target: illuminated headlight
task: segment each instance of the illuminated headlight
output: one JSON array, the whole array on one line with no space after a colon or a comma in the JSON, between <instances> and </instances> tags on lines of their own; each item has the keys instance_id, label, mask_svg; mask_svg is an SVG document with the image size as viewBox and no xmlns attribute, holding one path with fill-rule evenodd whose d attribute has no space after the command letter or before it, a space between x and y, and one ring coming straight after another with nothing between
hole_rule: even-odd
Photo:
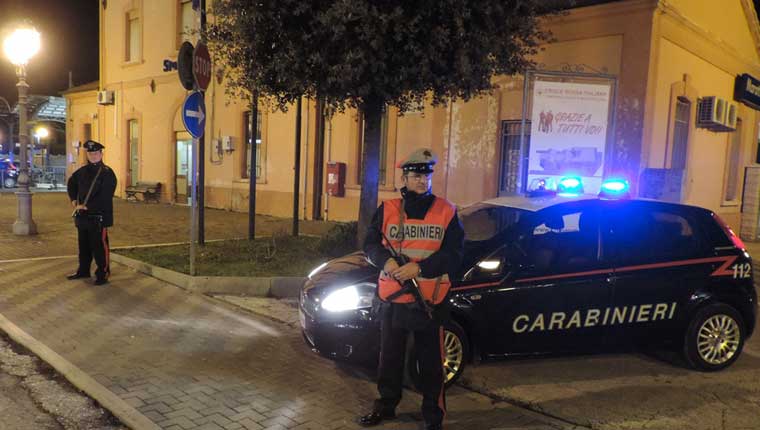
<instances>
[{"instance_id":1,"label":"illuminated headlight","mask_svg":"<svg viewBox=\"0 0 760 430\"><path fill-rule=\"evenodd\" d=\"M323 268L327 266L328 263L326 262L324 263L323 263L318 266L309 273L308 278L310 279L315 275L320 272Z\"/></svg>"},{"instance_id":2,"label":"illuminated headlight","mask_svg":"<svg viewBox=\"0 0 760 430\"><path fill-rule=\"evenodd\" d=\"M349 286L335 291L329 294L322 302L322 308L331 312L339 312L371 307L373 298L375 294L375 285L370 283L363 283L361 284Z\"/></svg>"}]
</instances>

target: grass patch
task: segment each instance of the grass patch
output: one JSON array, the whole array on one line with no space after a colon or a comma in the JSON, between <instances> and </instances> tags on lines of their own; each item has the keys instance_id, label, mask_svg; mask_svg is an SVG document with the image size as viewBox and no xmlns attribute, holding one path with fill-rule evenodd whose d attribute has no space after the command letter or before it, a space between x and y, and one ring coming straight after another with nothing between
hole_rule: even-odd
<instances>
[{"instance_id":1,"label":"grass patch","mask_svg":"<svg viewBox=\"0 0 760 430\"><path fill-rule=\"evenodd\" d=\"M305 276L315 267L336 255L324 246L323 239L303 236L295 237L282 235L271 238L252 241L244 240L233 240L207 243L204 247L198 247L196 265L198 276L254 276L259 277L282 276ZM125 249L117 252L123 255L154 265L187 274L189 273L189 265L190 249L188 245Z\"/></svg>"}]
</instances>

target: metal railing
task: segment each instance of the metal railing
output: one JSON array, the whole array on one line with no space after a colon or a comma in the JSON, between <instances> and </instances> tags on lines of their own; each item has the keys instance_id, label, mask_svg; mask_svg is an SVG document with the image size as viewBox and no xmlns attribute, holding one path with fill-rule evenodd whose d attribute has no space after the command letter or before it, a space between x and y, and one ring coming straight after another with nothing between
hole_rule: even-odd
<instances>
[{"instance_id":1,"label":"metal railing","mask_svg":"<svg viewBox=\"0 0 760 430\"><path fill-rule=\"evenodd\" d=\"M47 167L33 168L31 172L31 186L38 188L49 189L66 188L66 183L65 179L66 171L66 167L49 166Z\"/></svg>"}]
</instances>

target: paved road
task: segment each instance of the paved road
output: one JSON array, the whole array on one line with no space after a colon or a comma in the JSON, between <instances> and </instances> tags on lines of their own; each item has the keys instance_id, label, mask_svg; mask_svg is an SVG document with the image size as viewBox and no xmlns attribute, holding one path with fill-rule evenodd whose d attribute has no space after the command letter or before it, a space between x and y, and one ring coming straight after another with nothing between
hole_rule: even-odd
<instances>
[{"instance_id":1,"label":"paved road","mask_svg":"<svg viewBox=\"0 0 760 430\"><path fill-rule=\"evenodd\" d=\"M298 330L270 319L237 312L121 266L115 267L111 286L97 288L83 281L63 282L62 274L74 263L72 258L0 264L4 284L0 292L0 313L128 402L161 427L169 430L192 429L356 429L355 418L358 412L365 411L375 395L374 383L352 369L314 355L305 346ZM572 428L566 425L552 425L515 407L463 389L450 391L449 406L452 413L447 429ZM419 396L408 391L400 409L402 419L383 428L405 430L419 429Z\"/></svg>"},{"instance_id":2,"label":"paved road","mask_svg":"<svg viewBox=\"0 0 760 430\"><path fill-rule=\"evenodd\" d=\"M715 429L760 430L760 335L755 335L747 342L743 356L729 369L716 373L703 373L686 369L677 354L658 354L624 353L517 359L479 364L466 368L460 383L495 399L504 399L582 426L602 430L710 430ZM269 299L219 296L219 298L249 310L287 323L294 327L298 326L297 310L286 302Z\"/></svg>"}]
</instances>

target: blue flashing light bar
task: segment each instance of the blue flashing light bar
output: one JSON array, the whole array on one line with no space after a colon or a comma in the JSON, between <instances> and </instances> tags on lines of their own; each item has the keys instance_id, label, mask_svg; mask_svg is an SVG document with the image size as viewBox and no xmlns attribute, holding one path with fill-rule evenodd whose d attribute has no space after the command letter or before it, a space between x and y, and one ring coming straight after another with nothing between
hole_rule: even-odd
<instances>
[{"instance_id":1,"label":"blue flashing light bar","mask_svg":"<svg viewBox=\"0 0 760 430\"><path fill-rule=\"evenodd\" d=\"M580 177L573 176L562 178L559 182L557 191L561 195L580 195L584 193L582 181Z\"/></svg>"},{"instance_id":2,"label":"blue flashing light bar","mask_svg":"<svg viewBox=\"0 0 760 430\"><path fill-rule=\"evenodd\" d=\"M610 179L604 181L601 186L601 190L599 194L600 198L629 198L629 184L626 180L620 179Z\"/></svg>"}]
</instances>

